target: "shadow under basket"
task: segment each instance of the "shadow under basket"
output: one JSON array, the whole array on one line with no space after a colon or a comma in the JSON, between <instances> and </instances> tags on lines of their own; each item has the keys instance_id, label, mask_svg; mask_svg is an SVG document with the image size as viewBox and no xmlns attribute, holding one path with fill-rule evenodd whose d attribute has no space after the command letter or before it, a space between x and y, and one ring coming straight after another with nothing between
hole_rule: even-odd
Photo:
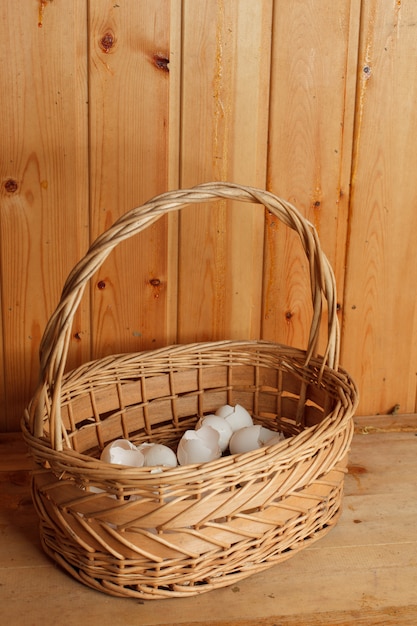
<instances>
[{"instance_id":1,"label":"shadow under basket","mask_svg":"<svg viewBox=\"0 0 417 626\"><path fill-rule=\"evenodd\" d=\"M353 432L353 416L358 399L355 383L337 364L339 344L334 277L312 225L291 205L265 191L224 183L213 183L161 195L126 214L94 243L67 279L59 305L48 323L41 344L41 383L22 420L22 432L36 463L31 491L40 521L43 550L80 582L111 595L147 599L191 596L232 584L276 564L322 537L336 522L340 514L347 457ZM262 204L299 234L309 260L314 314L307 351L264 341L223 341L174 346L147 352L117 355L97 360L64 374L73 317L86 283L117 243L144 229L165 213L220 198ZM124 437L137 444L147 441L166 444L175 450L182 433L194 427L198 419L225 404L245 406L256 423L285 434L283 441L242 454L226 455L210 463L164 468L134 468L103 463L99 458L105 444ZM328 341L324 357L315 356L323 302L327 301Z\"/></svg>"}]
</instances>

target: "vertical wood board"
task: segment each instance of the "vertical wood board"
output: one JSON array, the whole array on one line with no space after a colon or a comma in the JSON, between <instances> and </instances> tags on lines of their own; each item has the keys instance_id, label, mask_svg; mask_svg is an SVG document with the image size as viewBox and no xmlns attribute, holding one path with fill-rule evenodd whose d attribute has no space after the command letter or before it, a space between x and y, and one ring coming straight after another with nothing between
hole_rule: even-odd
<instances>
[{"instance_id":1,"label":"vertical wood board","mask_svg":"<svg viewBox=\"0 0 417 626\"><path fill-rule=\"evenodd\" d=\"M278 2L274 3L274 14L268 166L268 188L295 205L317 229L322 247L334 270L340 291L338 300L342 306L344 264L348 217L350 162L353 132L353 116L349 109L352 103L345 99L354 97L357 41L360 3L355 0L345 0L336 4L330 0L320 3L320 11L315 3L306 0L298 3ZM267 221L263 332L263 337L306 348L308 340L308 330L312 312L307 262L296 235L271 217Z\"/></svg>"},{"instance_id":2,"label":"vertical wood board","mask_svg":"<svg viewBox=\"0 0 417 626\"><path fill-rule=\"evenodd\" d=\"M46 321L56 306L64 279L88 242L87 91L86 54L86 5L80 0L76 0L65 9L65 20L59 3L48 4L41 13L39 3L33 2L23 11L20 3L2 3L0 54L3 60L1 73L2 113L0 120L1 145L0 150L1 203L0 228L1 245L3 336L4 346L3 361L6 396L6 410L2 420L3 430L18 428L24 404L33 392L39 374L38 346ZM70 357L70 365L78 362L89 353L79 342L75 342ZM88 318L88 309L83 309L77 317L77 323Z\"/></svg>"},{"instance_id":3,"label":"vertical wood board","mask_svg":"<svg viewBox=\"0 0 417 626\"><path fill-rule=\"evenodd\" d=\"M361 413L388 413L398 403L402 412L414 412L416 399L417 343L417 303L416 299L417 259L416 234L417 228L417 191L415 173L417 166L417 113L414 104L417 97L417 74L411 70L417 64L417 5L412 2L379 3L374 0L365 2L361 25L361 40L359 70L359 87L356 112L356 145L352 183L352 211L349 252L346 276L346 301L343 352L343 362L356 376L362 387Z\"/></svg>"},{"instance_id":4,"label":"vertical wood board","mask_svg":"<svg viewBox=\"0 0 417 626\"><path fill-rule=\"evenodd\" d=\"M178 176L170 170L169 156L175 152L169 142L176 135L170 132L169 112L173 110L170 76L173 64L179 64L179 53L170 60L170 0L148 0L138 4L135 0L119 3L90 0L90 108L91 220L93 238L104 231L122 214L167 189ZM97 276L92 282L92 297L93 309L92 328L95 357L121 351L146 349L163 345L167 335L167 308L169 300L167 292L171 287L168 283L169 267L176 265L176 250L168 245L171 240L168 220L164 217L152 227L120 246L103 265ZM176 281L175 272L170 275Z\"/></svg>"},{"instance_id":5,"label":"vertical wood board","mask_svg":"<svg viewBox=\"0 0 417 626\"><path fill-rule=\"evenodd\" d=\"M184 2L183 33L181 170L181 186L186 187L209 181L228 181L265 188L266 167L272 4L269 0L257 3L246 0L236 3L230 0L211 2L189 0ZM207 207L187 208L182 212L180 222L179 275L179 340L183 342L227 338L259 337L262 278L263 244L263 211L261 207L220 201Z\"/></svg>"}]
</instances>

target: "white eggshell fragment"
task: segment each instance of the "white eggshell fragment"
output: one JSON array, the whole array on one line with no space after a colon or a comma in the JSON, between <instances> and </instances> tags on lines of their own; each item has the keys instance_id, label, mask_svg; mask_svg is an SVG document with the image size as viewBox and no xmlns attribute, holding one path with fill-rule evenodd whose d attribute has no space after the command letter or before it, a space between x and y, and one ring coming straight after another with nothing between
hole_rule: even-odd
<instances>
[{"instance_id":1,"label":"white eggshell fragment","mask_svg":"<svg viewBox=\"0 0 417 626\"><path fill-rule=\"evenodd\" d=\"M227 405L227 404L220 407L216 410L215 415L224 418L233 413L234 409L235 408L230 405Z\"/></svg>"},{"instance_id":2,"label":"white eggshell fragment","mask_svg":"<svg viewBox=\"0 0 417 626\"><path fill-rule=\"evenodd\" d=\"M272 438L268 439L267 443L265 445L271 446L281 442L281 441L285 440L285 436L284 433L280 432L276 433L275 434Z\"/></svg>"},{"instance_id":3,"label":"white eggshell fragment","mask_svg":"<svg viewBox=\"0 0 417 626\"><path fill-rule=\"evenodd\" d=\"M213 428L207 425L203 425L197 430L187 430L180 440L177 450L177 457L180 465L203 463L220 458L222 453L219 444L219 433Z\"/></svg>"},{"instance_id":4,"label":"white eggshell fragment","mask_svg":"<svg viewBox=\"0 0 417 626\"><path fill-rule=\"evenodd\" d=\"M162 444L151 443L151 444L138 446L138 448L142 453L144 457L144 466L150 467L154 466L177 467L177 458L174 452L169 447Z\"/></svg>"},{"instance_id":5,"label":"white eggshell fragment","mask_svg":"<svg viewBox=\"0 0 417 626\"><path fill-rule=\"evenodd\" d=\"M211 427L219 433L219 441L218 443L221 450L223 452L227 449L231 437L233 432L232 428L228 422L222 417L215 415L210 414L203 417L199 420L196 426L196 430L200 429L204 425Z\"/></svg>"},{"instance_id":6,"label":"white eggshell fragment","mask_svg":"<svg viewBox=\"0 0 417 626\"><path fill-rule=\"evenodd\" d=\"M133 443L125 439L118 439L106 445L101 454L100 459L105 462L113 464L138 467L142 467L144 463L144 457L141 451L137 449Z\"/></svg>"},{"instance_id":7,"label":"white eggshell fragment","mask_svg":"<svg viewBox=\"0 0 417 626\"><path fill-rule=\"evenodd\" d=\"M270 429L264 428L266 427L261 427L259 437L259 439L262 445L270 445L269 441L277 436L277 431L274 431Z\"/></svg>"},{"instance_id":8,"label":"white eggshell fragment","mask_svg":"<svg viewBox=\"0 0 417 626\"><path fill-rule=\"evenodd\" d=\"M231 427L233 432L235 432L241 428L253 425L253 421L251 416L245 408L238 404L233 407L229 405L225 405L221 407L216 411L215 415L222 417L228 422Z\"/></svg>"},{"instance_id":9,"label":"white eggshell fragment","mask_svg":"<svg viewBox=\"0 0 417 626\"><path fill-rule=\"evenodd\" d=\"M262 447L259 437L260 437L261 425L253 425L244 427L234 432L230 440L229 447L231 454L239 454L251 451Z\"/></svg>"}]
</instances>

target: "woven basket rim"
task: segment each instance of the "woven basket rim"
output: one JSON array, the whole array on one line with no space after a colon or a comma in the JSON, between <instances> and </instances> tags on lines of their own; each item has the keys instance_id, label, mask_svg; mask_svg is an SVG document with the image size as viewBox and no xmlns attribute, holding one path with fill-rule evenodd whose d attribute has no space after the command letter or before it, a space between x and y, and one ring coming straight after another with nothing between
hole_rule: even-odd
<instances>
[{"instance_id":1,"label":"woven basket rim","mask_svg":"<svg viewBox=\"0 0 417 626\"><path fill-rule=\"evenodd\" d=\"M325 437L317 434L335 423L336 419L331 413L325 417L321 423L306 428L301 432L276 444L263 447L250 452L223 456L218 460L197 464L179 465L172 468L165 467L157 474L152 467L134 467L110 464L88 455L66 448L57 451L51 447L49 442L33 436L28 428L26 420L22 420L22 428L24 439L29 446L42 454L42 449L46 453L44 458L51 462L55 461L61 471L82 477L88 476L92 484L95 480L122 483L127 480L131 483L139 483L144 482L157 485L172 480L177 484L179 479L188 484L210 478L220 472L223 477L234 475L243 471L249 465L252 469L255 462L274 464L276 457L282 463L290 462L293 458L316 448ZM336 420L340 429L351 420L351 414L345 413L343 417ZM102 477L105 469L105 478ZM285 452L289 453L286 457Z\"/></svg>"},{"instance_id":2,"label":"woven basket rim","mask_svg":"<svg viewBox=\"0 0 417 626\"><path fill-rule=\"evenodd\" d=\"M341 403L325 416L320 423L303 428L300 432L278 443L249 452L223 456L219 460L161 469L161 473L153 473L150 467L134 468L127 466L109 464L86 453L76 451L66 447L61 450L55 450L48 439L36 437L30 432L28 412L22 422L22 428L26 442L42 456L42 449L46 459L57 464L62 469L80 475L88 474L91 479L100 477L105 469L107 481L121 481L126 480L159 484L163 481L176 480L201 480L217 472L233 474L244 469L248 464L272 462L278 457L282 463L289 462L297 455L302 455L321 445L329 435L329 427L342 431L353 414L358 402L357 388L347 372L340 366L337 371L326 365L321 369L322 361L320 357L313 357L307 365L303 365L300 371L315 373L317 385L329 379L335 380L343 390L342 394L346 401L345 406ZM114 366L121 362L137 357L142 357L146 368L146 359L152 360L165 355L169 357L190 350L200 355L202 349L212 351L224 347L242 348L246 347L277 350L286 346L265 340L251 340L245 341L222 340L215 342L196 342L189 344L176 344L158 349L133 353L127 352L87 362L68 372L63 377L62 390L64 397L72 380L87 371L94 377L94 367L101 371L104 363ZM305 351L299 348L289 348L304 363Z\"/></svg>"}]
</instances>

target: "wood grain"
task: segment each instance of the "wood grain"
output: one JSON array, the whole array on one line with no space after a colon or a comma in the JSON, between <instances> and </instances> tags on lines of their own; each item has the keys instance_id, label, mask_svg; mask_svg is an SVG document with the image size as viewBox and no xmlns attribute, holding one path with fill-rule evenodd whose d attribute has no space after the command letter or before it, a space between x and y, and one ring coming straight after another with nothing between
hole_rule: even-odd
<instances>
[{"instance_id":1,"label":"wood grain","mask_svg":"<svg viewBox=\"0 0 417 626\"><path fill-rule=\"evenodd\" d=\"M346 303L344 321L343 363L357 376L362 388L361 413L388 413L394 405L398 405L402 413L414 412L416 399L417 325L417 304L415 294L417 259L417 248L415 244L417 188L414 172L417 166L417 148L414 138L417 127L417 114L413 103L417 96L417 81L409 73L409 68L417 62L417 50L415 45L417 10L415 3L396 3L383 7L373 0L365 4L362 23L359 67L360 75L356 117L354 167L352 183L352 209L349 252L346 274ZM353 346L362 346L356 351Z\"/></svg>"},{"instance_id":2,"label":"wood grain","mask_svg":"<svg viewBox=\"0 0 417 626\"><path fill-rule=\"evenodd\" d=\"M174 179L168 158L173 149L169 144L170 138L170 83L171 65L179 62L179 53L174 59L170 59L170 0L136 2L132 0L121 4L96 0L90 3L90 141L92 235L96 236L108 227L124 212L167 190ZM166 340L169 267L176 265L176 250L168 246L170 234L168 220L164 218L140 236L120 247L104 265L92 284L93 319L92 330L95 356L129 350L139 350L163 345Z\"/></svg>"},{"instance_id":3,"label":"wood grain","mask_svg":"<svg viewBox=\"0 0 417 626\"><path fill-rule=\"evenodd\" d=\"M65 20L59 5L49 3L40 17L38 4L34 2L23 11L16 3L2 3L1 10L0 56L4 61L0 77L2 97L0 178L2 182L0 234L3 328L3 367L5 387L5 410L1 418L2 430L17 429L24 406L34 390L38 375L38 347L42 331L58 300L64 278L88 245L88 197L86 27L85 2L75 0L65 11ZM70 360L72 365L88 356L88 343L74 340ZM88 318L88 305L77 315L76 330L81 329Z\"/></svg>"},{"instance_id":4,"label":"wood grain","mask_svg":"<svg viewBox=\"0 0 417 626\"><path fill-rule=\"evenodd\" d=\"M222 180L263 187L266 179L266 164L272 4L269 0L259 3L244 0L237 4L228 0L209 2L192 0L184 2L183 35L181 169L181 186L186 187L212 180ZM249 206L230 206L221 201L217 205L197 210L188 209L181 214L179 261L179 341L184 342L210 339L259 337L262 278L263 244L263 211Z\"/></svg>"},{"instance_id":5,"label":"wood grain","mask_svg":"<svg viewBox=\"0 0 417 626\"><path fill-rule=\"evenodd\" d=\"M351 0L289 3L282 0L215 0L122 0L74 0L69 8L58 2L33 0L24 12L16 3L2 3L0 14L1 95L0 142L0 431L18 430L21 413L37 382L39 342L47 320L56 306L65 277L93 239L124 212L167 190L213 180L224 180L266 188L294 203L314 224L337 277L342 335L341 363L357 382L361 395L360 414L386 415L397 405L403 415L417 410L417 308L415 294L417 255L415 240L417 221L415 76L417 7L411 2L379 3L375 0ZM219 203L173 214L115 251L94 279L75 320L69 367L89 358L120 351L146 349L177 342L260 337L302 347L306 345L311 311L305 259L294 235L257 207Z\"/></svg>"},{"instance_id":6,"label":"wood grain","mask_svg":"<svg viewBox=\"0 0 417 626\"><path fill-rule=\"evenodd\" d=\"M331 1L321 3L319 12L314 4L306 0L298 3L279 2L275 3L272 58L268 167L268 189L292 202L316 227L323 247L335 271L341 306L343 293L344 259L348 222L350 159L353 131L353 117L351 111L351 102L354 97L356 60L360 2L348 0L337 3L337 9ZM263 331L264 336L304 348L307 344L307 331L311 314L308 275L304 256L293 233L289 232L270 219L267 224Z\"/></svg>"}]
</instances>

